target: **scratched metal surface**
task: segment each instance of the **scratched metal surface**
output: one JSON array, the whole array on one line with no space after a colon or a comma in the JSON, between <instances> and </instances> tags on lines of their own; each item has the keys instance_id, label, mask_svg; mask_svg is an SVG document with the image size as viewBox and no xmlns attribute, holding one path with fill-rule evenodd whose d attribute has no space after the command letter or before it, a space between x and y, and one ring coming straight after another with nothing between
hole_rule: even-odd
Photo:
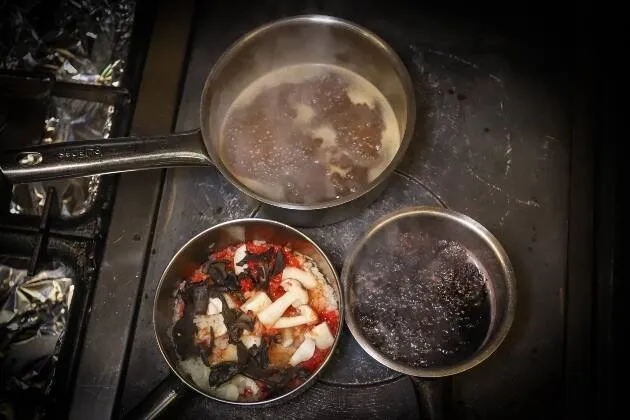
<instances>
[{"instance_id":1,"label":"scratched metal surface","mask_svg":"<svg viewBox=\"0 0 630 420\"><path fill-rule=\"evenodd\" d=\"M516 270L518 285L517 317L508 339L488 361L454 379L454 408L464 418L523 418L560 412L562 403L563 287L566 264L570 123L561 85L546 78L544 58L538 57L516 40L487 32L466 20L439 20L428 14L402 11L386 6L354 9L333 3L262 2L257 6L234 0L228 6L201 4L178 119L178 130L197 127L198 105L203 81L218 55L238 36L257 25L280 16L317 11L349 18L375 31L395 48L411 72L419 101L418 124L410 152L383 196L360 216L331 227L307 230L339 267L348 244L375 216L411 204L444 204L477 219L497 236L505 247ZM123 410L131 407L166 375L166 368L157 351L151 328L151 302L157 280L172 254L192 235L216 222L256 212L212 169L168 170L148 273L121 404ZM355 384L372 384L390 380L397 375L367 359L351 337L345 336L339 354L316 387L334 386L347 391ZM209 403L196 401L178 409L179 418L195 418ZM244 417L251 415L211 404L217 418L229 413ZM397 397L410 414L416 409L406 394ZM347 404L361 403L350 397Z\"/></svg>"}]
</instances>

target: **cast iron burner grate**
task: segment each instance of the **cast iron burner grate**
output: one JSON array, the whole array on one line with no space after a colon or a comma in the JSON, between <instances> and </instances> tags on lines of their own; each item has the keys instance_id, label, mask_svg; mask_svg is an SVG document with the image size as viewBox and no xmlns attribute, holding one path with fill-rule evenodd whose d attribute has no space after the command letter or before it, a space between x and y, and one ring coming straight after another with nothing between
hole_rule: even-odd
<instances>
[{"instance_id":1,"label":"cast iron burner grate","mask_svg":"<svg viewBox=\"0 0 630 420\"><path fill-rule=\"evenodd\" d=\"M63 188L64 182L41 183L44 190L40 214L17 214L10 210L16 189L0 174L0 264L18 270L26 270L29 277L39 274L46 270L63 267L72 281L71 302L62 318L65 323L53 347L44 357L37 347L47 347L38 334L18 342L10 333L2 334L3 349L7 351L7 363L17 362L22 367L12 372L3 372L3 381L7 386L0 390L0 402L4 412L13 412L16 418L65 417L69 407L72 385L79 360L81 345L107 230L116 180L112 177L98 177L98 183L83 213L77 216L63 215L59 188ZM121 129L130 109L130 96L126 88L56 81L53 74L11 70L0 70L0 146L5 149L40 143L46 135L45 120L49 113L53 97L73 99L115 106L112 128L114 133ZM39 309L36 317L48 317L56 306L52 305L46 309ZM26 386L22 378L35 378ZM12 359L17 353L19 361ZM12 346L19 349L11 351Z\"/></svg>"},{"instance_id":2,"label":"cast iron burner grate","mask_svg":"<svg viewBox=\"0 0 630 420\"><path fill-rule=\"evenodd\" d=\"M42 337L37 334L25 341L11 342L9 334L1 339L5 350L18 345L19 352L8 352L6 356L18 354L18 363L24 363L24 368L12 374L21 377L35 373L42 378L42 389L35 386L20 391L4 389L0 391L3 408L8 409L18 418L35 418L63 416L68 408L71 385L79 356L83 330L85 326L102 245L102 232L107 217L105 211L110 204L104 205L100 213L93 215L92 225L99 227L89 235L79 229L75 231L68 227L61 229L55 226L59 207L56 192L52 187L47 192L43 215L24 224L17 223L19 218L8 217L5 206L0 227L0 264L20 270L27 270L30 277L46 270L64 267L72 281L71 303L65 316L65 325L60 335L51 358L34 370L33 366L37 366L37 360L26 360L34 353L39 353L37 348L43 345ZM38 316L46 317L55 306L39 311ZM11 380L3 374L3 382ZM10 357L7 363L16 363ZM39 354L40 361L46 359Z\"/></svg>"}]
</instances>

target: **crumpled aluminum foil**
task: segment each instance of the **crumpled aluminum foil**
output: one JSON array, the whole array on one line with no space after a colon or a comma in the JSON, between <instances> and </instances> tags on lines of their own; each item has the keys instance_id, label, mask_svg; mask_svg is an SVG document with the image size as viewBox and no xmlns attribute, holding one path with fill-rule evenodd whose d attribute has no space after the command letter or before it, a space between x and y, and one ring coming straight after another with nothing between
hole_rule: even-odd
<instances>
[{"instance_id":1,"label":"crumpled aluminum foil","mask_svg":"<svg viewBox=\"0 0 630 420\"><path fill-rule=\"evenodd\" d=\"M42 0L31 0L26 2L3 2L0 6L0 68L12 69L43 70L55 73L55 79L80 83L118 86L122 77L130 41L136 1L116 0L62 0L54 12L52 29L48 28L47 21L40 16L50 3ZM115 108L104 104L54 97L42 141L47 143L102 138L108 138ZM13 214L42 215L47 188L53 185L59 197L61 217L74 217L82 215L91 209L99 190L100 177L83 177L69 180L15 185L10 210Z\"/></svg>"},{"instance_id":2,"label":"crumpled aluminum foil","mask_svg":"<svg viewBox=\"0 0 630 420\"><path fill-rule=\"evenodd\" d=\"M47 393L51 384L60 346L62 341L71 304L74 287L72 277L72 270L59 262L53 269L41 271L30 277L26 270L17 269L4 265L0 265L0 366L3 373L0 382L1 386L0 391L10 391L34 389Z\"/></svg>"}]
</instances>

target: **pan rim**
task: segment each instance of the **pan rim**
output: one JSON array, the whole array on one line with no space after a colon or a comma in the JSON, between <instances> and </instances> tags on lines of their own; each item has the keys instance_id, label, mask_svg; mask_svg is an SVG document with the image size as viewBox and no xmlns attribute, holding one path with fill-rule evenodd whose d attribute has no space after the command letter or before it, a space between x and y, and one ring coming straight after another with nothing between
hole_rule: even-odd
<instances>
[{"instance_id":1,"label":"pan rim","mask_svg":"<svg viewBox=\"0 0 630 420\"><path fill-rule=\"evenodd\" d=\"M222 403L247 407L257 407L273 405L299 395L312 385L330 361L338 345L342 333L345 314L345 306L344 291L337 271L327 255L316 242L299 230L289 225L271 219L249 217L224 221L212 226L195 235L186 242L173 256L162 273L155 292L152 311L152 320L154 336L163 359L167 364L171 374L175 375L179 381L203 396ZM158 310L158 297L168 274L180 254L193 243L210 232L227 226L248 224L250 223L261 223L287 230L310 243L324 260L329 267L333 275L333 280L336 284L339 291L338 309L339 313L339 329L328 354L318 369L306 379L304 383L289 392L270 399L250 402L226 400L207 393L198 387L183 375L179 371L167 355L163 344L159 337L157 326L156 317Z\"/></svg>"},{"instance_id":2,"label":"pan rim","mask_svg":"<svg viewBox=\"0 0 630 420\"><path fill-rule=\"evenodd\" d=\"M490 357L504 341L508 334L515 318L517 295L516 279L513 267L505 250L496 237L484 226L474 219L462 213L450 209L434 206L411 206L387 214L378 219L355 241L345 259L341 274L341 280L344 287L344 295L348 301L345 307L346 323L353 336L364 350L378 362L395 371L412 376L424 378L436 378L450 376L469 370L478 365ZM481 349L462 361L441 367L415 368L403 363L396 362L386 356L372 345L363 333L353 312L353 300L355 295L351 290L352 284L349 271L359 252L372 235L389 223L402 218L417 215L424 216L434 216L446 218L470 229L488 245L501 265L506 285L506 301L505 316L497 327L497 331L493 339L486 343Z\"/></svg>"},{"instance_id":3,"label":"pan rim","mask_svg":"<svg viewBox=\"0 0 630 420\"><path fill-rule=\"evenodd\" d=\"M206 78L202 92L199 120L204 146L214 165L229 182L246 195L262 203L287 210L304 211L325 210L342 206L368 194L386 181L394 171L403 159L414 134L417 108L415 94L411 77L407 68L398 54L392 47L374 32L361 25L339 17L322 14L299 14L274 20L261 25L238 38L219 56ZM210 106L208 102L214 96L207 93L214 87L214 81L219 74L224 71L225 66L239 53L241 48L249 39L276 27L297 22L318 22L339 25L359 34L374 43L388 55L398 75L404 91L407 104L406 109L406 122L399 146L393 158L381 173L364 188L360 190L333 200L320 203L306 204L272 200L250 189L237 179L225 165L214 147L209 147L210 140L206 119Z\"/></svg>"}]
</instances>

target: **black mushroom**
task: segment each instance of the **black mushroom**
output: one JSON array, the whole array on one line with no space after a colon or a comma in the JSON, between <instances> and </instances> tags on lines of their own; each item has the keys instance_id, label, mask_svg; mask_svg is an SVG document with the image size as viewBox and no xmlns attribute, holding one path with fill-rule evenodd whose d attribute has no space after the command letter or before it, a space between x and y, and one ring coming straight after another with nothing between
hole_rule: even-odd
<instances>
[{"instance_id":1,"label":"black mushroom","mask_svg":"<svg viewBox=\"0 0 630 420\"><path fill-rule=\"evenodd\" d=\"M225 263L208 260L202 266L202 272L208 275L208 281L212 290L218 292L235 291L239 290L239 283L235 274L227 271L225 267Z\"/></svg>"},{"instance_id":2,"label":"black mushroom","mask_svg":"<svg viewBox=\"0 0 630 420\"><path fill-rule=\"evenodd\" d=\"M232 362L225 362L213 366L211 369L208 380L209 386L214 387L219 386L234 377L239 371L238 363Z\"/></svg>"},{"instance_id":3,"label":"black mushroom","mask_svg":"<svg viewBox=\"0 0 630 420\"><path fill-rule=\"evenodd\" d=\"M210 280L214 283L220 281L226 277L227 273L225 268L225 264L220 262L214 262L208 259L202 266L202 272L208 275Z\"/></svg>"},{"instance_id":4,"label":"black mushroom","mask_svg":"<svg viewBox=\"0 0 630 420\"><path fill-rule=\"evenodd\" d=\"M254 320L239 310L231 309L233 310L228 309L224 315L224 320L228 329L229 342L235 344L240 342L240 338L243 331L244 330L252 331L254 327Z\"/></svg>"},{"instance_id":5,"label":"black mushroom","mask_svg":"<svg viewBox=\"0 0 630 420\"><path fill-rule=\"evenodd\" d=\"M193 322L193 316L192 305L187 304L185 308L183 316L175 323L172 329L172 336L176 351L182 360L195 355L197 352L194 342L194 335L196 332L196 328Z\"/></svg>"},{"instance_id":6,"label":"black mushroom","mask_svg":"<svg viewBox=\"0 0 630 420\"><path fill-rule=\"evenodd\" d=\"M230 273L221 281L223 282L217 283L217 284L225 290L228 291L236 291L240 289L239 284L240 286L240 284L236 275L232 273Z\"/></svg>"},{"instance_id":7,"label":"black mushroom","mask_svg":"<svg viewBox=\"0 0 630 420\"><path fill-rule=\"evenodd\" d=\"M203 314L207 312L208 305L209 301L209 293L208 284L205 280L200 282L194 283L190 283L187 287L187 292L189 296L189 302L192 302L195 314Z\"/></svg>"},{"instance_id":8,"label":"black mushroom","mask_svg":"<svg viewBox=\"0 0 630 420\"><path fill-rule=\"evenodd\" d=\"M237 350L237 354L238 364L242 366L246 366L249 361L250 356L249 352L247 348L243 343L239 341L236 345Z\"/></svg>"},{"instance_id":9,"label":"black mushroom","mask_svg":"<svg viewBox=\"0 0 630 420\"><path fill-rule=\"evenodd\" d=\"M269 271L270 271L267 264L261 264L260 268L258 271L258 275L256 280L259 288L263 289L263 290L267 288L270 277L269 276Z\"/></svg>"},{"instance_id":10,"label":"black mushroom","mask_svg":"<svg viewBox=\"0 0 630 420\"><path fill-rule=\"evenodd\" d=\"M242 266L246 264L251 261L254 262L270 262L274 254L274 248L272 247L267 250L261 253L253 253L247 252L244 258L237 262L237 265Z\"/></svg>"},{"instance_id":11,"label":"black mushroom","mask_svg":"<svg viewBox=\"0 0 630 420\"><path fill-rule=\"evenodd\" d=\"M269 278L271 278L282 272L286 266L283 253L282 250L278 250L276 253L273 265L270 273L269 274Z\"/></svg>"},{"instance_id":12,"label":"black mushroom","mask_svg":"<svg viewBox=\"0 0 630 420\"><path fill-rule=\"evenodd\" d=\"M243 329L233 326L232 326L228 328L228 342L233 344L240 343L240 337L242 333Z\"/></svg>"},{"instance_id":13,"label":"black mushroom","mask_svg":"<svg viewBox=\"0 0 630 420\"><path fill-rule=\"evenodd\" d=\"M252 331L254 327L255 323L255 320L251 318L246 314L241 312L241 315L234 321L233 326L240 329L245 330Z\"/></svg>"},{"instance_id":14,"label":"black mushroom","mask_svg":"<svg viewBox=\"0 0 630 420\"><path fill-rule=\"evenodd\" d=\"M212 355L212 351L214 344L214 330L210 327L209 335L210 339L208 344L202 342L198 344L198 348L201 359L204 364L209 367L211 366L210 361L210 356Z\"/></svg>"},{"instance_id":15,"label":"black mushroom","mask_svg":"<svg viewBox=\"0 0 630 420\"><path fill-rule=\"evenodd\" d=\"M286 390L286 387L290 381L296 378L303 380L309 377L309 372L304 368L296 366L286 369L277 371L265 378L259 379L267 385L270 397Z\"/></svg>"},{"instance_id":16,"label":"black mushroom","mask_svg":"<svg viewBox=\"0 0 630 420\"><path fill-rule=\"evenodd\" d=\"M264 339L260 346L254 345L248 349L241 343L237 344L237 348L238 362L240 366L240 370L242 374L256 380L262 380L276 373L276 369L268 369L268 347Z\"/></svg>"},{"instance_id":17,"label":"black mushroom","mask_svg":"<svg viewBox=\"0 0 630 420\"><path fill-rule=\"evenodd\" d=\"M239 309L233 308L229 308L227 304L222 299L222 313L224 321L229 330L230 326L232 326L242 313ZM224 300L223 296L222 297Z\"/></svg>"},{"instance_id":18,"label":"black mushroom","mask_svg":"<svg viewBox=\"0 0 630 420\"><path fill-rule=\"evenodd\" d=\"M251 359L253 359L257 364L259 366L265 370L268 366L269 361L268 358L268 346L266 341L263 339L260 346L252 346L249 350Z\"/></svg>"}]
</instances>

